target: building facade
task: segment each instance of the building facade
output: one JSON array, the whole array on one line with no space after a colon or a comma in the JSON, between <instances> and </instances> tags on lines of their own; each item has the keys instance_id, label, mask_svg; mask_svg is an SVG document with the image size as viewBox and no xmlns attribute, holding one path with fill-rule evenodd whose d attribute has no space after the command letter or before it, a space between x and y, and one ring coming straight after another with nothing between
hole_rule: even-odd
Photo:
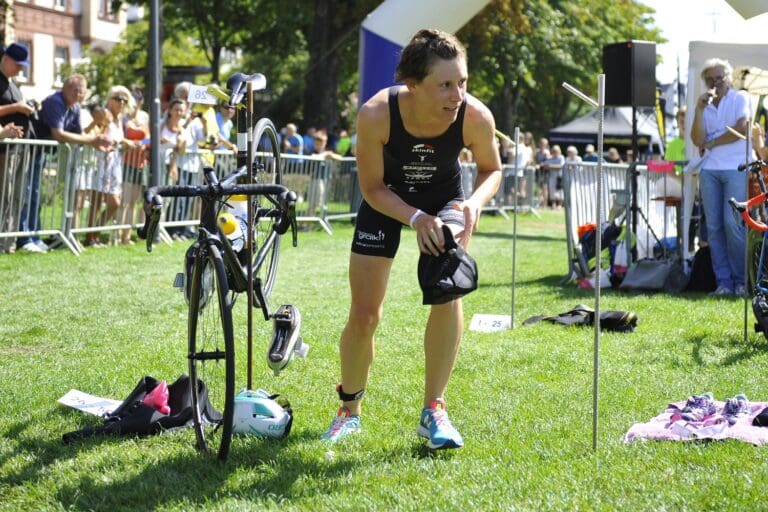
<instances>
[{"instance_id":1,"label":"building facade","mask_svg":"<svg viewBox=\"0 0 768 512\"><path fill-rule=\"evenodd\" d=\"M30 67L17 79L25 98L41 100L60 88L65 78L62 74L65 64L75 65L84 58L83 51L86 46L107 51L120 40L127 24L126 7L115 13L111 6L111 0L5 0L3 48L12 42L17 42L28 47L30 54Z\"/></svg>"}]
</instances>

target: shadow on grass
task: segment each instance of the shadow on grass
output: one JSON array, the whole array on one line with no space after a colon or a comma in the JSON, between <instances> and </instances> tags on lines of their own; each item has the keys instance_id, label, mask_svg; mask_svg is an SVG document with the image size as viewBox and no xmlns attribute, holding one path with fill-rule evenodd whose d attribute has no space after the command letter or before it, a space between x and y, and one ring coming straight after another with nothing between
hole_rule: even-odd
<instances>
[{"instance_id":1,"label":"shadow on grass","mask_svg":"<svg viewBox=\"0 0 768 512\"><path fill-rule=\"evenodd\" d=\"M692 359L698 365L703 367L715 364L724 367L732 366L768 352L768 343L764 337L752 335L745 343L742 336L729 336L725 338L715 340L710 337L699 334L687 336L686 341L692 345ZM708 352L718 353L719 357L707 356Z\"/></svg>"},{"instance_id":2,"label":"shadow on grass","mask_svg":"<svg viewBox=\"0 0 768 512\"><path fill-rule=\"evenodd\" d=\"M281 441L252 439L247 442L234 442L227 462L221 462L211 456L191 450L173 454L147 457L147 463L142 463L134 444L146 441L140 438L97 435L69 444L64 443L60 435L37 434L34 426L45 421L42 417L17 422L6 426L1 436L13 441L13 448L0 461L3 466L12 458L21 455L14 466L6 468L5 484L17 487L32 487L39 482L41 474L47 474L67 461L85 457L89 452L104 451L104 445L129 444L126 460L105 461L101 460L92 463L96 471L100 467L109 467L110 478L96 472L79 472L75 479L66 481L56 490L55 499L67 510L99 510L120 509L131 503L139 509L160 509L187 502L194 510L219 499L250 500L261 497L268 501L279 501L301 497L307 490L293 485L306 474L323 481L326 492L334 488L332 482L345 476L360 463L354 459L324 460L316 453L320 442L315 432L310 431L289 437ZM127 477L115 476L115 467L125 466ZM232 474L247 474L246 478L239 477L235 488L230 480ZM309 452L293 449L294 445L307 445ZM181 442L170 437L183 432L169 435L169 444ZM192 444L195 436L188 436ZM120 452L110 448L109 453Z\"/></svg>"},{"instance_id":3,"label":"shadow on grass","mask_svg":"<svg viewBox=\"0 0 768 512\"><path fill-rule=\"evenodd\" d=\"M563 233L541 234L534 235L517 233L517 240L550 242L548 241L556 242L565 242L565 237ZM506 239L513 240L513 234L511 233L489 232L479 231L472 234L472 237L477 238L500 239Z\"/></svg>"},{"instance_id":4,"label":"shadow on grass","mask_svg":"<svg viewBox=\"0 0 768 512\"><path fill-rule=\"evenodd\" d=\"M425 440L414 441L411 451L412 457L416 459L428 459L445 460L451 458L462 451L459 449L447 449L435 450L428 447Z\"/></svg>"},{"instance_id":5,"label":"shadow on grass","mask_svg":"<svg viewBox=\"0 0 768 512\"><path fill-rule=\"evenodd\" d=\"M252 503L260 498L268 502L298 499L306 495L307 488L294 485L305 475L312 475L312 479L319 478L327 492L334 488L333 480L340 479L354 469L357 463L349 460L329 461L304 454L299 450L287 450L292 444L320 443L313 431L282 441L267 441L246 446L234 444L228 461L222 462L210 456L193 452L173 455L144 466L140 472L128 478L105 482L96 475L82 475L79 480L69 483L58 490L57 498L65 508L83 510L119 508L129 502L136 503L143 509L162 509L182 503L194 510L226 500L248 501Z\"/></svg>"},{"instance_id":6,"label":"shadow on grass","mask_svg":"<svg viewBox=\"0 0 768 512\"><path fill-rule=\"evenodd\" d=\"M725 304L740 302L744 299L736 296L722 297L711 297L708 292L693 291L689 292L677 292L629 290L611 287L601 289L601 295L610 297L614 296L630 298L642 298L651 299L655 297L661 297L683 301L692 302L707 301L705 302L719 301ZM565 274L557 274L555 275L548 275L527 279L516 279L516 285L532 285L550 288L562 298L588 299L594 297L594 289L579 288L574 281L565 282ZM511 268L509 269L510 280L501 282L487 283L481 283L481 287L494 288L511 287Z\"/></svg>"},{"instance_id":7,"label":"shadow on grass","mask_svg":"<svg viewBox=\"0 0 768 512\"><path fill-rule=\"evenodd\" d=\"M50 415L50 410L47 416L42 414L23 421L11 423L0 433L1 436L12 441L13 449L0 458L0 465L5 465L8 460L21 455L22 463L18 463L12 468L8 468L5 479L7 483L24 486L25 482L33 482L38 480L42 471L61 460L73 458L75 454L64 444L60 435L48 436L43 437L30 435L28 431L46 422ZM68 411L57 409L60 415L66 415Z\"/></svg>"},{"instance_id":8,"label":"shadow on grass","mask_svg":"<svg viewBox=\"0 0 768 512\"><path fill-rule=\"evenodd\" d=\"M516 279L516 285L539 285L547 287L557 288L563 290L557 290L560 292L570 289L583 295L584 291L568 284L562 285L563 275L551 275L549 276L542 276L531 279ZM511 287L511 268L510 266L509 274L510 280L501 282L496 282L487 284L481 282L481 286L490 288Z\"/></svg>"}]
</instances>

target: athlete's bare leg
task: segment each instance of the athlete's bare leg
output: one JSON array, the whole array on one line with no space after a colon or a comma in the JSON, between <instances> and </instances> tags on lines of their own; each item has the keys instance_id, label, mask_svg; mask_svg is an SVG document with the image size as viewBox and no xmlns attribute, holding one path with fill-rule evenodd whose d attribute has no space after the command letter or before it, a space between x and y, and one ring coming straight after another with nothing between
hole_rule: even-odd
<instances>
[{"instance_id":1,"label":"athlete's bare leg","mask_svg":"<svg viewBox=\"0 0 768 512\"><path fill-rule=\"evenodd\" d=\"M351 303L348 321L342 333L340 343L341 379L342 389L347 393L354 393L366 387L369 371L374 355L375 331L382 316L384 298L393 260L389 258L352 253L350 257L349 274L351 293ZM360 400L354 400L344 404L354 416L360 414L361 409Z\"/></svg>"},{"instance_id":2,"label":"athlete's bare leg","mask_svg":"<svg viewBox=\"0 0 768 512\"><path fill-rule=\"evenodd\" d=\"M443 398L450 377L458 354L463 328L463 312L461 299L457 299L448 303L432 306L426 328L424 340L425 370L424 407L429 407L430 403L437 398Z\"/></svg>"}]
</instances>

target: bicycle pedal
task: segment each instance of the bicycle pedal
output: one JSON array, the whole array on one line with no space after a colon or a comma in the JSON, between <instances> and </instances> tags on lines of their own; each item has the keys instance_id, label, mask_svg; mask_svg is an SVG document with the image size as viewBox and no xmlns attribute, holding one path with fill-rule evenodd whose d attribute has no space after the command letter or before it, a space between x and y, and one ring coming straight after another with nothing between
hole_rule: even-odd
<instances>
[{"instance_id":1,"label":"bicycle pedal","mask_svg":"<svg viewBox=\"0 0 768 512\"><path fill-rule=\"evenodd\" d=\"M273 320L273 340L267 352L267 361L269 366L277 376L289 363L295 353L298 345L299 351L304 344L300 341L299 334L301 322L301 317L297 308L292 305L281 305L272 316Z\"/></svg>"},{"instance_id":2,"label":"bicycle pedal","mask_svg":"<svg viewBox=\"0 0 768 512\"><path fill-rule=\"evenodd\" d=\"M185 274L182 272L178 273L177 273L174 279L173 286L174 288L178 288L181 292L184 288L185 284Z\"/></svg>"}]
</instances>

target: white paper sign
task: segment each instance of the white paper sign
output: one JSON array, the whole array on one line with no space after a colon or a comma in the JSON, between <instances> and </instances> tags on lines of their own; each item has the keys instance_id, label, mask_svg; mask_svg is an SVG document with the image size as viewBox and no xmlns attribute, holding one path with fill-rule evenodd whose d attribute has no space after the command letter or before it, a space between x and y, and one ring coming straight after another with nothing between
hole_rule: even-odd
<instances>
[{"instance_id":1,"label":"white paper sign","mask_svg":"<svg viewBox=\"0 0 768 512\"><path fill-rule=\"evenodd\" d=\"M478 314L474 314L471 320L469 329L472 331L487 332L496 332L505 330L511 328L511 316L506 315Z\"/></svg>"},{"instance_id":2,"label":"white paper sign","mask_svg":"<svg viewBox=\"0 0 768 512\"><path fill-rule=\"evenodd\" d=\"M193 103L197 103L211 105L217 105L217 98L211 94L207 90L207 86L191 85L189 91L188 98L188 102Z\"/></svg>"},{"instance_id":3,"label":"white paper sign","mask_svg":"<svg viewBox=\"0 0 768 512\"><path fill-rule=\"evenodd\" d=\"M62 404L79 410L86 413L98 416L102 416L115 410L123 401L97 397L80 391L72 389L57 401Z\"/></svg>"}]
</instances>

